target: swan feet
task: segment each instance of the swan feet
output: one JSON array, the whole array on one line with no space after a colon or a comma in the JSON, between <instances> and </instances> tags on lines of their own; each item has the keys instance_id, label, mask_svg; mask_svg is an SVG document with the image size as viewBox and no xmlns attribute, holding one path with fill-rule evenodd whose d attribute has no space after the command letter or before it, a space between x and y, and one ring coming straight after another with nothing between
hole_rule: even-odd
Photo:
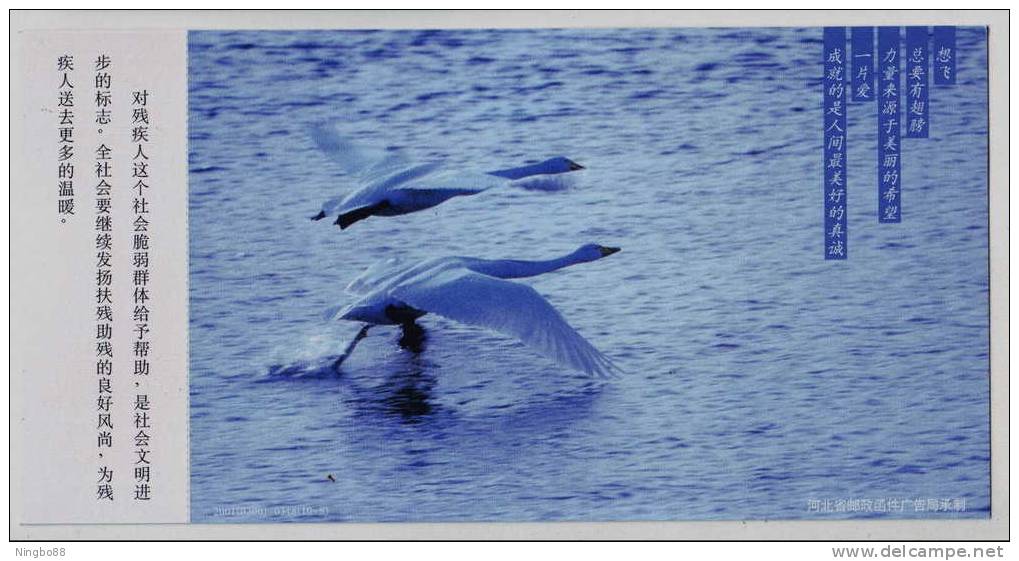
<instances>
[{"instance_id":1,"label":"swan feet","mask_svg":"<svg viewBox=\"0 0 1019 561\"><path fill-rule=\"evenodd\" d=\"M424 344L427 338L427 335L423 327L413 321L401 323L402 329L402 335L398 342L401 347L416 354L421 353L424 349Z\"/></svg>"},{"instance_id":2,"label":"swan feet","mask_svg":"<svg viewBox=\"0 0 1019 561\"><path fill-rule=\"evenodd\" d=\"M340 226L341 229L345 229L359 221L380 213L389 209L391 205L388 200L384 200L376 204L358 208L345 213L341 213L333 224Z\"/></svg>"}]
</instances>

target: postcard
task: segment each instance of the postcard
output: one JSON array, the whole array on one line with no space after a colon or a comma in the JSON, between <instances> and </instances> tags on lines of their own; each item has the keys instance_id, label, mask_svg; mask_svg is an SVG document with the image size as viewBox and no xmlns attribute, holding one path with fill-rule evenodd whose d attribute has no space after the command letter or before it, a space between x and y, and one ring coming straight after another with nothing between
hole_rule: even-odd
<instances>
[{"instance_id":1,"label":"postcard","mask_svg":"<svg viewBox=\"0 0 1019 561\"><path fill-rule=\"evenodd\" d=\"M1007 536L1007 126L997 128L1008 93L992 69L1007 66L1007 12L765 13L754 24L736 14L669 12L505 13L499 22L472 12L103 13L16 12L12 21L11 321L12 538L144 536L166 538L500 537L514 531L537 537L714 537Z\"/></svg>"}]
</instances>

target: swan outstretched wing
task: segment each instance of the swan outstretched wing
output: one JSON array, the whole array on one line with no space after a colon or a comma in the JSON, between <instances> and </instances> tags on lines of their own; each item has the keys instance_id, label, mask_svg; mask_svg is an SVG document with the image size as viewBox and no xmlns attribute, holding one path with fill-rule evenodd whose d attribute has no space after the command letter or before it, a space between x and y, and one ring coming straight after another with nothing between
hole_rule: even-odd
<instances>
[{"instance_id":1,"label":"swan outstretched wing","mask_svg":"<svg viewBox=\"0 0 1019 561\"><path fill-rule=\"evenodd\" d=\"M361 295L369 293L377 289L382 282L392 277L406 266L405 262L399 258L395 257L391 257L374 263L346 286L346 292L355 295Z\"/></svg>"},{"instance_id":2,"label":"swan outstretched wing","mask_svg":"<svg viewBox=\"0 0 1019 561\"><path fill-rule=\"evenodd\" d=\"M572 328L553 306L531 287L458 268L441 272L431 277L400 285L392 290L392 296L415 308L440 315L456 321L488 328L516 338L558 362L593 375L608 377L619 373L618 368L606 357Z\"/></svg>"},{"instance_id":3,"label":"swan outstretched wing","mask_svg":"<svg viewBox=\"0 0 1019 561\"><path fill-rule=\"evenodd\" d=\"M322 124L311 127L310 133L317 146L328 156L335 161L349 174L366 177L371 177L385 174L410 164L406 156L402 153L360 143L354 141L340 133L335 124Z\"/></svg>"}]
</instances>

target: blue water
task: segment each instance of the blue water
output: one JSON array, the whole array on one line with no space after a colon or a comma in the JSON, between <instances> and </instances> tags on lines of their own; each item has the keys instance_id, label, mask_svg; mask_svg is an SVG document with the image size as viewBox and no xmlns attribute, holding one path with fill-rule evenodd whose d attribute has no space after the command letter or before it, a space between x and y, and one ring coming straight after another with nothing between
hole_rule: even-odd
<instances>
[{"instance_id":1,"label":"blue water","mask_svg":"<svg viewBox=\"0 0 1019 561\"><path fill-rule=\"evenodd\" d=\"M983 29L959 29L959 84L931 90L931 139L904 141L902 225L877 224L874 104L849 106L849 260L823 260L821 181L821 29L780 29L306 32L193 32L190 37L190 286L191 496L193 521L459 521L769 519L868 517L985 517L989 511L986 53ZM603 384L555 365L512 339L429 315L421 320L429 335L422 353L401 349L395 328L375 328L337 374L327 367L359 325L321 320L321 309L350 301L342 287L378 258L459 255L498 258L550 258L589 241L624 248L606 259L528 280L587 338L626 370L626 376ZM570 191L554 193L496 189L402 217L367 219L346 231L310 219L324 199L347 192L353 184L312 145L306 127L319 121L339 121L350 135L477 171L502 168L563 154L586 166ZM816 511L814 501L965 500L964 508L940 512Z\"/></svg>"}]
</instances>

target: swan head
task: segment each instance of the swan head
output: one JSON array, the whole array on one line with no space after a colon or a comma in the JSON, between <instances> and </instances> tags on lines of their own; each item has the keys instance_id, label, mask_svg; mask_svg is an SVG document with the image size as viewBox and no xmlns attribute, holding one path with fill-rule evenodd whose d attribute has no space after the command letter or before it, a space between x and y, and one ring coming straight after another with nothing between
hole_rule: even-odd
<instances>
[{"instance_id":1,"label":"swan head","mask_svg":"<svg viewBox=\"0 0 1019 561\"><path fill-rule=\"evenodd\" d=\"M584 167L568 158L562 156L558 156L541 162L538 166L543 169L544 173L553 174L565 173L585 169Z\"/></svg>"},{"instance_id":2,"label":"swan head","mask_svg":"<svg viewBox=\"0 0 1019 561\"><path fill-rule=\"evenodd\" d=\"M574 254L580 261L585 262L594 261L608 256L621 251L621 248L604 246L592 243L581 246Z\"/></svg>"}]
</instances>

